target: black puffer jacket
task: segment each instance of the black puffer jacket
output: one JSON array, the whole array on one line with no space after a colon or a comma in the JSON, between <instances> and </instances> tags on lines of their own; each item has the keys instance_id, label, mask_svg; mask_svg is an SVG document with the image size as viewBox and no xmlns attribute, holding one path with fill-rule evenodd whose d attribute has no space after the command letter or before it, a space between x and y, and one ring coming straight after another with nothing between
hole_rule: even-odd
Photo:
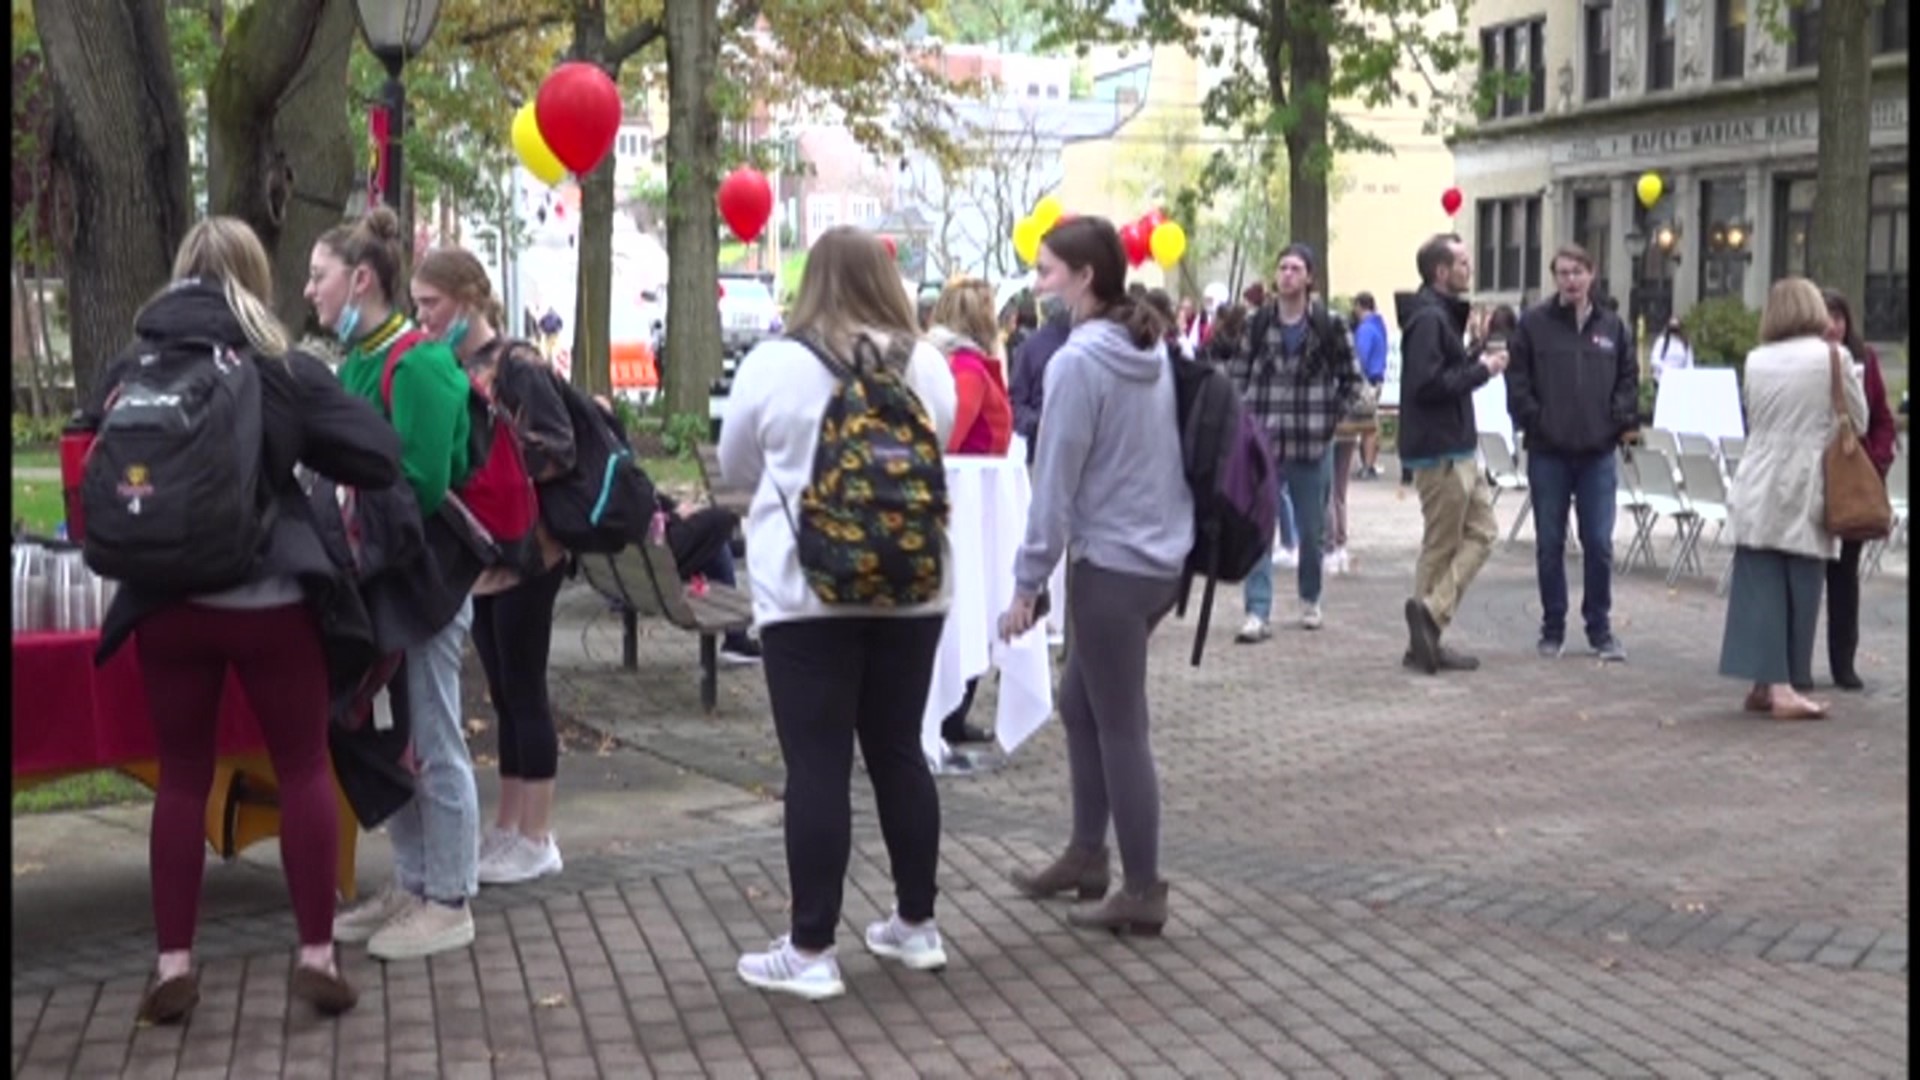
<instances>
[{"instance_id":1,"label":"black puffer jacket","mask_svg":"<svg viewBox=\"0 0 1920 1080\"><path fill-rule=\"evenodd\" d=\"M265 442L262 465L277 504L274 525L252 581L293 576L318 614L333 676L363 669L375 656L370 623L360 596L322 543L305 493L295 478L295 464L304 464L320 474L368 491L391 488L400 480L400 439L371 404L348 393L324 363L302 352L289 352L283 361L259 357ZM136 339L152 341L186 338L218 341L251 356L249 343L216 282L176 288L143 309L135 323ZM146 616L184 598L128 585L120 589L105 616L97 661L110 657ZM93 399L83 411L83 420L96 429L107 397L139 352L131 346L114 359L98 379Z\"/></svg>"}]
</instances>

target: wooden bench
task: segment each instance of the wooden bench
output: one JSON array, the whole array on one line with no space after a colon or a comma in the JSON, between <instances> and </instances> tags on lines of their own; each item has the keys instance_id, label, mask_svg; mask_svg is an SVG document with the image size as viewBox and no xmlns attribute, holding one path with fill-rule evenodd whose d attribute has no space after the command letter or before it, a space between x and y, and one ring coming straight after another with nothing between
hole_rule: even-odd
<instances>
[{"instance_id":1,"label":"wooden bench","mask_svg":"<svg viewBox=\"0 0 1920 1080\"><path fill-rule=\"evenodd\" d=\"M710 443L700 443L696 448L702 481L712 505L732 511L745 520L753 494L750 489L727 485L723 480L717 454L717 447Z\"/></svg>"},{"instance_id":2,"label":"wooden bench","mask_svg":"<svg viewBox=\"0 0 1920 1080\"><path fill-rule=\"evenodd\" d=\"M701 672L700 697L704 711L711 713L717 704L718 639L725 633L749 628L753 620L751 600L744 590L708 582L703 596L689 596L672 554L664 544L646 543L632 545L615 555L593 554L578 555L579 570L591 588L618 605L622 616L622 663L629 671L637 668L637 616L661 617L676 627L699 635Z\"/></svg>"}]
</instances>

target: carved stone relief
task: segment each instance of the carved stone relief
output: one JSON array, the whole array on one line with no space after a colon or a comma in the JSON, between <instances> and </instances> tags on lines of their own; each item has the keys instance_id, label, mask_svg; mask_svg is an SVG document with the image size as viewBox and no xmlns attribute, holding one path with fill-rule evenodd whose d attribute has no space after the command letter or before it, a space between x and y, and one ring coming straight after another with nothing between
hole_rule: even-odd
<instances>
[{"instance_id":1,"label":"carved stone relief","mask_svg":"<svg viewBox=\"0 0 1920 1080\"><path fill-rule=\"evenodd\" d=\"M1556 101L1555 112L1568 112L1574 108L1574 72L1572 63L1566 60L1558 69L1556 75Z\"/></svg>"},{"instance_id":2,"label":"carved stone relief","mask_svg":"<svg viewBox=\"0 0 1920 1080\"><path fill-rule=\"evenodd\" d=\"M1616 90L1623 92L1629 91L1634 87L1638 70L1638 20L1637 3L1630 2L1614 7L1615 26L1614 30L1615 84Z\"/></svg>"},{"instance_id":3,"label":"carved stone relief","mask_svg":"<svg viewBox=\"0 0 1920 1080\"><path fill-rule=\"evenodd\" d=\"M1684 0L1680 10L1680 18L1678 32L1678 81L1683 84L1699 81L1705 77L1707 61L1701 46L1701 30L1703 23L1703 0Z\"/></svg>"}]
</instances>

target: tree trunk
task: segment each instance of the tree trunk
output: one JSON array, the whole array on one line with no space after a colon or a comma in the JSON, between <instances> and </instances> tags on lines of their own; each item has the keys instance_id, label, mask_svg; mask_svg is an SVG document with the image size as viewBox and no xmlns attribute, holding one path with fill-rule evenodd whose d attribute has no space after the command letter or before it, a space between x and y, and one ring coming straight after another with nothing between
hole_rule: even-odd
<instances>
[{"instance_id":1,"label":"tree trunk","mask_svg":"<svg viewBox=\"0 0 1920 1080\"><path fill-rule=\"evenodd\" d=\"M609 153L593 171L580 180L582 193L576 244L579 269L577 289L571 379L574 384L589 395L610 393L610 353L612 253L612 223L615 210L615 156Z\"/></svg>"},{"instance_id":2,"label":"tree trunk","mask_svg":"<svg viewBox=\"0 0 1920 1080\"><path fill-rule=\"evenodd\" d=\"M27 345L29 414L37 420L45 416L47 411L43 393L44 368L39 337L35 332L34 305L28 290L22 262L16 259L13 263L12 288L19 327Z\"/></svg>"},{"instance_id":3,"label":"tree trunk","mask_svg":"<svg viewBox=\"0 0 1920 1080\"><path fill-rule=\"evenodd\" d=\"M1296 119L1285 138L1288 156L1290 240L1311 246L1317 264L1314 268L1315 291L1323 297L1331 295L1332 279L1329 244L1331 153L1328 143L1327 88L1331 81L1332 65L1329 45L1318 24L1329 15L1312 10L1322 4L1296 6L1290 27L1291 53L1288 77Z\"/></svg>"},{"instance_id":4,"label":"tree trunk","mask_svg":"<svg viewBox=\"0 0 1920 1080\"><path fill-rule=\"evenodd\" d=\"M669 70L669 128L667 140L669 267L666 360L661 373L669 414L706 414L710 382L719 375L722 344L717 303L718 215L714 194L718 186L719 118L710 94L717 80L720 28L716 0L677 0L667 6L666 29Z\"/></svg>"},{"instance_id":5,"label":"tree trunk","mask_svg":"<svg viewBox=\"0 0 1920 1080\"><path fill-rule=\"evenodd\" d=\"M72 318L70 330L76 388L84 397L100 367L126 343L135 312L168 279L170 264L190 218L187 134L161 0L35 0L35 14L53 90L55 116L54 163L74 194L73 247L68 266L68 311L86 311L86 318Z\"/></svg>"},{"instance_id":6,"label":"tree trunk","mask_svg":"<svg viewBox=\"0 0 1920 1080\"><path fill-rule=\"evenodd\" d=\"M208 89L209 156L208 192L211 211L248 221L268 251L274 278L273 308L290 328L301 328L312 316L303 297L311 251L320 234L343 220L353 179L352 127L347 114L347 65L355 30L351 5L333 0L286 0L280 3L248 5L228 25L225 45Z\"/></svg>"},{"instance_id":7,"label":"tree trunk","mask_svg":"<svg viewBox=\"0 0 1920 1080\"><path fill-rule=\"evenodd\" d=\"M1864 317L1867 258L1871 73L1869 26L1870 0L1826 0L1820 11L1818 105L1819 116L1817 177L1809 273L1818 284L1840 290L1852 303L1857 318Z\"/></svg>"}]
</instances>

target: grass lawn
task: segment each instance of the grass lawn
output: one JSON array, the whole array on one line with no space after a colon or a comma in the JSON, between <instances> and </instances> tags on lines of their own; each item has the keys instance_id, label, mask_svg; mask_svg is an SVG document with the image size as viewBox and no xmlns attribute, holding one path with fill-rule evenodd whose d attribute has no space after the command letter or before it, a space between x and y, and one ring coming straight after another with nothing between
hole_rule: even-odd
<instances>
[{"instance_id":1,"label":"grass lawn","mask_svg":"<svg viewBox=\"0 0 1920 1080\"><path fill-rule=\"evenodd\" d=\"M15 467L38 468L59 468L58 451L50 449L23 449L15 448L12 454L12 463Z\"/></svg>"},{"instance_id":2,"label":"grass lawn","mask_svg":"<svg viewBox=\"0 0 1920 1080\"><path fill-rule=\"evenodd\" d=\"M702 487L698 461L691 457L641 458L638 463L657 487L666 488Z\"/></svg>"},{"instance_id":3,"label":"grass lawn","mask_svg":"<svg viewBox=\"0 0 1920 1080\"><path fill-rule=\"evenodd\" d=\"M16 815L83 809L152 800L152 793L146 786L127 776L111 769L77 774L23 790L16 790L12 796L12 813Z\"/></svg>"},{"instance_id":4,"label":"grass lawn","mask_svg":"<svg viewBox=\"0 0 1920 1080\"><path fill-rule=\"evenodd\" d=\"M24 480L15 475L12 479L10 521L24 521L27 531L44 536L51 535L56 525L65 519L63 495L58 481Z\"/></svg>"}]
</instances>

